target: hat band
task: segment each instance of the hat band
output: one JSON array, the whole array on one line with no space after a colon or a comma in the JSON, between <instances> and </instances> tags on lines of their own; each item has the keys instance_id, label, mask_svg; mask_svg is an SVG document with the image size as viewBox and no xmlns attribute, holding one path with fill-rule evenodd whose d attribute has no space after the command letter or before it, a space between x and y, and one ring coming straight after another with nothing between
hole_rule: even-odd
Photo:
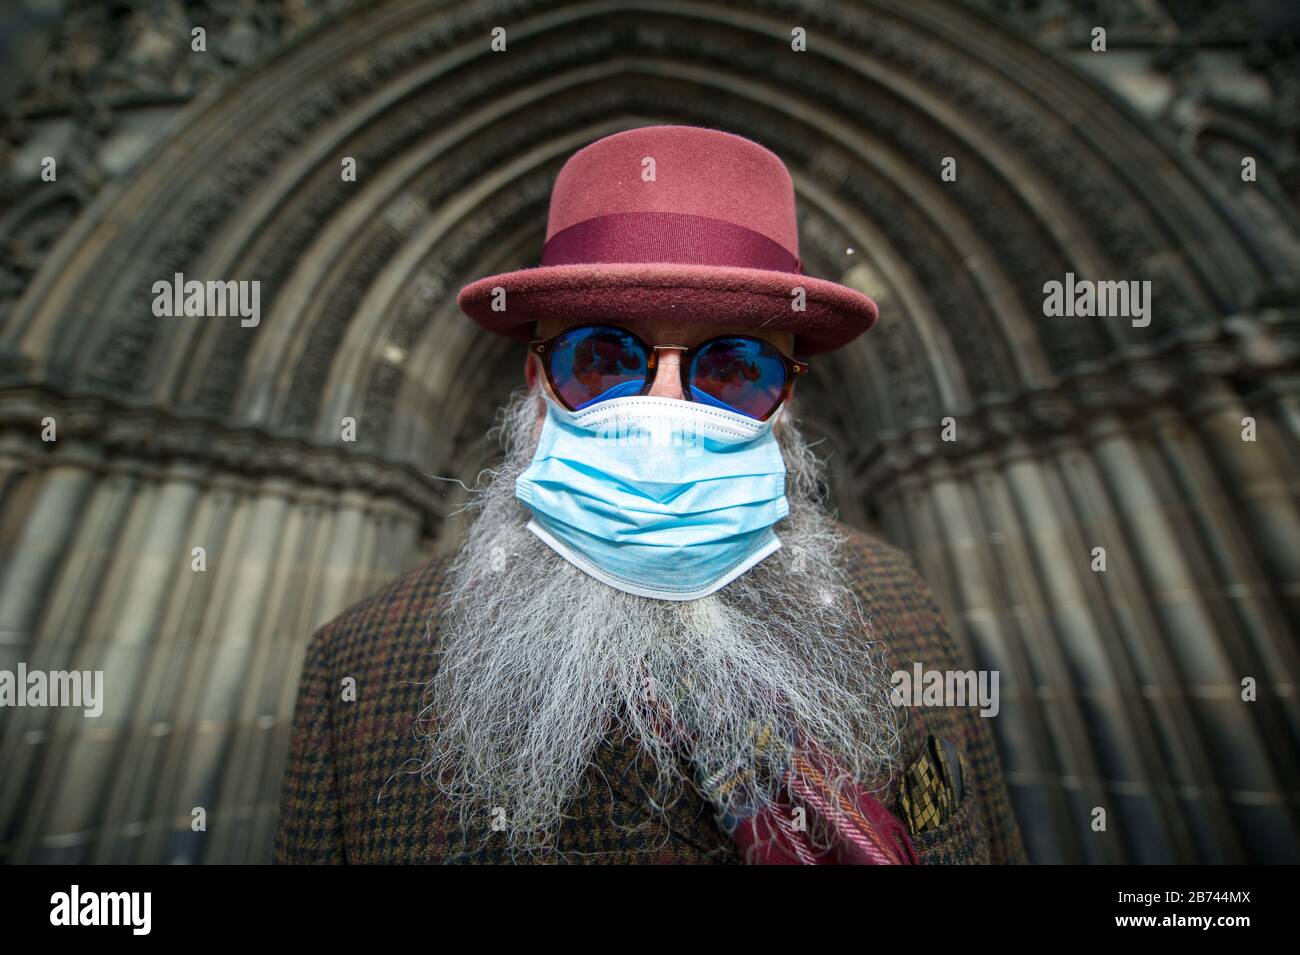
<instances>
[{"instance_id":1,"label":"hat band","mask_svg":"<svg viewBox=\"0 0 1300 955\"><path fill-rule=\"evenodd\" d=\"M801 261L776 241L756 231L729 221L701 215L667 212L626 212L606 214L582 221L557 232L544 244L541 266L599 263L649 263L653 262L751 268L801 274Z\"/></svg>"}]
</instances>

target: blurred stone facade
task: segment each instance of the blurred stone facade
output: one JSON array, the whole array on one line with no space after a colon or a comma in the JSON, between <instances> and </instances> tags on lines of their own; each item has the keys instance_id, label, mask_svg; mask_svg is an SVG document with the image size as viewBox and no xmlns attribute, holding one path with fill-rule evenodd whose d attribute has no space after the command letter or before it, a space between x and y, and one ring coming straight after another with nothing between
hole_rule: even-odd
<instances>
[{"instance_id":1,"label":"blurred stone facade","mask_svg":"<svg viewBox=\"0 0 1300 955\"><path fill-rule=\"evenodd\" d=\"M795 406L830 458L841 515L909 549L978 665L1001 671L1002 708L994 726L1031 856L1037 862L1296 861L1300 858L1300 712L1295 689L1300 621L1300 24L1294 3L868 1L587 4L524 0L462 3L22 0L0 18L0 667L104 669L108 701L99 719L53 708L0 710L0 860L238 862L268 859L300 657L313 628L431 553L456 546L455 487L489 461L492 412L520 381L522 348L481 334L455 309L454 294L468 280L537 261L552 178L572 151L618 129L663 122L713 126L755 138L783 156L798 189L805 270L872 293L883 317L871 334L817 364ZM1043 317L1043 284L1070 273L1095 280L1152 281L1153 321ZM155 318L151 286L175 275L261 282L262 320ZM789 51L793 28L807 29L808 52ZM488 47L495 26L507 29L507 53ZM943 157L957 160L957 182L940 181ZM342 158L356 158L358 181L341 181ZM1107 809L1107 832L1091 831L1093 807ZM357 441L339 440L342 418L356 419ZM206 30L207 52L191 51L193 27ZM57 180L41 180L43 158L57 160ZM1106 52L1090 49L1096 26L1106 28Z\"/></svg>"}]
</instances>

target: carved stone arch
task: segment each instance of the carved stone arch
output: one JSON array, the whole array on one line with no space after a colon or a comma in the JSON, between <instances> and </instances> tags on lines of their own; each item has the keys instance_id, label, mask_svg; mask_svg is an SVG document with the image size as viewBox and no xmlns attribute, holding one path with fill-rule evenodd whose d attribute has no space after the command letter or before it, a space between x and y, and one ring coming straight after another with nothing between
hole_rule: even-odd
<instances>
[{"instance_id":1,"label":"carved stone arch","mask_svg":"<svg viewBox=\"0 0 1300 955\"><path fill-rule=\"evenodd\" d=\"M1238 113L1216 108L1201 107L1194 122L1183 132L1188 138L1187 149L1218 175L1219 187L1265 226L1279 240L1265 250L1273 257L1272 267L1278 271L1300 272L1300 250L1288 247L1287 238L1300 232L1300 151L1294 143L1282 148L1270 140L1270 130ZM1241 181L1243 157L1256 159L1256 184L1248 185Z\"/></svg>"}]
</instances>

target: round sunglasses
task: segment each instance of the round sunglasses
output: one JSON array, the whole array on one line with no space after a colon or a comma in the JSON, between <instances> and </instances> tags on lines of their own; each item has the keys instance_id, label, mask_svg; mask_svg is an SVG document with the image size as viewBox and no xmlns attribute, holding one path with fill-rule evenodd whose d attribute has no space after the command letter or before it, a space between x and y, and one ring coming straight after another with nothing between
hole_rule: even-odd
<instances>
[{"instance_id":1,"label":"round sunglasses","mask_svg":"<svg viewBox=\"0 0 1300 955\"><path fill-rule=\"evenodd\" d=\"M568 410L576 411L605 400L647 394L652 386L659 351L680 350L681 391L687 399L733 411L760 420L767 420L790 395L796 376L809 372L809 365L787 356L766 340L744 335L717 336L690 347L675 345L649 345L632 332L613 324L587 324L570 327L550 338L531 341L529 349L540 357L544 372L554 394Z\"/></svg>"}]
</instances>

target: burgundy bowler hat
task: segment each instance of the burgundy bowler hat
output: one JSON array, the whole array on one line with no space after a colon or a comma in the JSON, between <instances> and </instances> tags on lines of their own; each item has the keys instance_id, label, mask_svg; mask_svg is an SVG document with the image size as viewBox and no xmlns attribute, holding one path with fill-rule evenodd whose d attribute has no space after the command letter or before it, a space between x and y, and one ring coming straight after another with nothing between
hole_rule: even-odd
<instances>
[{"instance_id":1,"label":"burgundy bowler hat","mask_svg":"<svg viewBox=\"0 0 1300 955\"><path fill-rule=\"evenodd\" d=\"M794 331L796 353L808 355L840 348L875 323L878 308L870 298L844 285L801 274L794 189L789 173L777 155L747 138L708 128L668 125L643 127L607 136L576 152L560 170L552 191L546 239L539 266L479 279L461 290L457 301L463 312L490 331L523 340L533 337L538 319L589 321L660 317ZM805 289L803 311L792 308L796 287ZM654 160L654 179L643 180L646 156ZM504 304L502 311L493 311L494 300Z\"/></svg>"}]
</instances>

